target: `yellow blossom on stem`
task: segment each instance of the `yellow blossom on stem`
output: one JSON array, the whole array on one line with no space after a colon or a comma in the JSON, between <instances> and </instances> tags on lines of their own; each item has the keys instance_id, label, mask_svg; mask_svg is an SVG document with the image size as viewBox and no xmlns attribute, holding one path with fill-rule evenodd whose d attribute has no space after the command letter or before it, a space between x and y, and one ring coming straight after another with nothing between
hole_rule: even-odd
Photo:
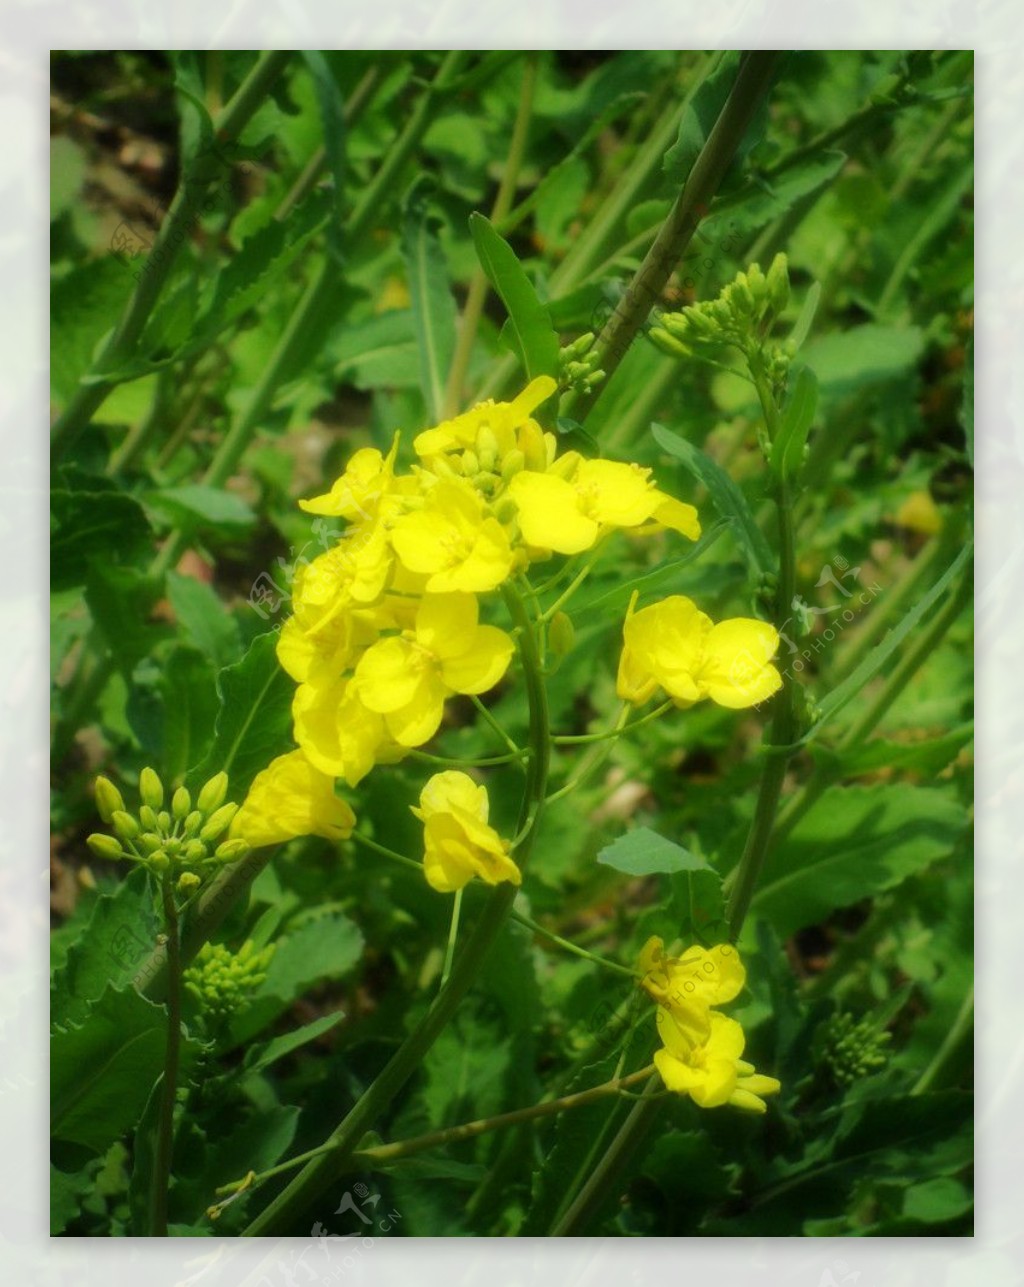
<instances>
[{"instance_id":1,"label":"yellow blossom on stem","mask_svg":"<svg viewBox=\"0 0 1024 1287\"><path fill-rule=\"evenodd\" d=\"M411 812L424 823L424 873L430 885L441 893L459 890L475 876L492 885L505 880L519 886L522 874L509 855L509 846L488 823L489 801L486 788L474 782L467 774L457 771L444 771L431 777L421 792L419 808L413 807Z\"/></svg>"},{"instance_id":2,"label":"yellow blossom on stem","mask_svg":"<svg viewBox=\"0 0 1024 1287\"><path fill-rule=\"evenodd\" d=\"M295 740L315 767L329 776L344 778L349 786L355 787L377 763L393 762L402 757L406 748L397 746L389 735L382 715L367 708L359 699L350 677L341 677L300 684L293 699L292 710Z\"/></svg>"},{"instance_id":3,"label":"yellow blossom on stem","mask_svg":"<svg viewBox=\"0 0 1024 1287\"><path fill-rule=\"evenodd\" d=\"M243 839L253 848L279 843L301 836L319 835L331 840L345 839L350 835L356 821L351 806L334 794L333 779L312 765L301 749L277 758L255 777L245 801L231 822L230 837Z\"/></svg>"},{"instance_id":4,"label":"yellow blossom on stem","mask_svg":"<svg viewBox=\"0 0 1024 1287\"><path fill-rule=\"evenodd\" d=\"M687 1094L702 1108L712 1108L726 1104L761 1113L767 1110L763 1096L780 1092L781 1085L777 1079L757 1074L753 1066L741 1059L745 1044L742 1026L735 1020L714 1011L709 1011L707 1034L703 1039L695 1040L692 1029L671 1010L659 1006L657 1017L658 1032L664 1047L654 1054L654 1063L667 1089L676 1093Z\"/></svg>"},{"instance_id":5,"label":"yellow blossom on stem","mask_svg":"<svg viewBox=\"0 0 1024 1287\"><path fill-rule=\"evenodd\" d=\"M699 538L700 528L695 509L658 491L651 479L651 471L638 465L604 460L584 460L572 452L560 460L557 472L537 473L527 469L513 476L508 492L517 505L520 530L529 546L565 554L577 554L593 547L603 528L636 528L654 519L692 539Z\"/></svg>"},{"instance_id":6,"label":"yellow blossom on stem","mask_svg":"<svg viewBox=\"0 0 1024 1287\"><path fill-rule=\"evenodd\" d=\"M397 518L391 532L392 546L406 569L426 576L426 592L481 592L498 588L511 572L513 559L507 534L496 518L490 514L474 489L459 479L442 479L430 490L423 507Z\"/></svg>"},{"instance_id":7,"label":"yellow blossom on stem","mask_svg":"<svg viewBox=\"0 0 1024 1287\"><path fill-rule=\"evenodd\" d=\"M727 708L744 708L763 702L781 686L781 677L770 661L778 646L778 633L771 624L754 619L736 618L715 624L685 596L671 596L636 613L634 592L624 625L624 646L618 669L617 691L620 698L642 705L661 688L683 709L706 697Z\"/></svg>"},{"instance_id":8,"label":"yellow blossom on stem","mask_svg":"<svg viewBox=\"0 0 1024 1287\"><path fill-rule=\"evenodd\" d=\"M642 976L641 985L659 1004L676 1012L687 1013L727 1003L739 995L745 983L746 973L736 949L730 944L722 944L706 949L698 945L690 947L679 957L670 957L665 953L663 940L659 937L651 937L642 949L638 964Z\"/></svg>"},{"instance_id":9,"label":"yellow blossom on stem","mask_svg":"<svg viewBox=\"0 0 1024 1287\"><path fill-rule=\"evenodd\" d=\"M480 694L492 688L504 675L513 654L513 641L503 630L478 623L478 600L468 593L425 595L419 606L413 629L378 641L364 653L355 670L355 690L364 707L384 716L390 736L403 747L417 747L430 739L440 725L445 700L453 694Z\"/></svg>"},{"instance_id":10,"label":"yellow blossom on stem","mask_svg":"<svg viewBox=\"0 0 1024 1287\"><path fill-rule=\"evenodd\" d=\"M396 434L391 448L386 458L377 448L363 448L353 454L342 476L336 480L329 493L312 499L299 501L300 507L307 512L320 515L342 517L351 521L372 518L377 514L381 498L392 490L395 482L394 465L400 437Z\"/></svg>"},{"instance_id":11,"label":"yellow blossom on stem","mask_svg":"<svg viewBox=\"0 0 1024 1287\"><path fill-rule=\"evenodd\" d=\"M532 411L553 394L557 386L555 380L548 376L541 376L534 380L511 402L484 401L466 412L418 435L413 443L416 454L429 465L438 457L453 452L476 451L483 439L485 452L493 452L495 458L489 468L497 468L498 472L505 457L516 450L522 450L534 469L540 467L538 448L549 458L553 455L554 441L552 434L544 435L532 417Z\"/></svg>"}]
</instances>

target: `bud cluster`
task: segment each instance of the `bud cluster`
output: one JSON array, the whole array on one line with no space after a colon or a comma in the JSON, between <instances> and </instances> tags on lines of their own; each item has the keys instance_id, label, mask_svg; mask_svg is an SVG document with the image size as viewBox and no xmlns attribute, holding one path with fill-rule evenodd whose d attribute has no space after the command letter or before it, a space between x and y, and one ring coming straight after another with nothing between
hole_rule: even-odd
<instances>
[{"instance_id":1,"label":"bud cluster","mask_svg":"<svg viewBox=\"0 0 1024 1287\"><path fill-rule=\"evenodd\" d=\"M275 950L275 945L271 944L257 953L251 940L247 940L236 954L224 945L206 943L200 950L193 963L183 974L184 987L198 1002L208 1017L223 1018L244 1007L253 993L265 979L268 966Z\"/></svg>"},{"instance_id":2,"label":"bud cluster","mask_svg":"<svg viewBox=\"0 0 1024 1287\"><path fill-rule=\"evenodd\" d=\"M606 378L606 373L598 368L598 354L593 348L595 337L594 332L586 332L570 344L562 348L559 355L559 384L588 393Z\"/></svg>"},{"instance_id":3,"label":"bud cluster","mask_svg":"<svg viewBox=\"0 0 1024 1287\"><path fill-rule=\"evenodd\" d=\"M842 1088L848 1087L860 1078L869 1076L887 1063L887 1047L892 1035L887 1031L879 1031L877 1026L870 1018L855 1022L851 1013L839 1013L829 1020L821 1030L817 1041L820 1067Z\"/></svg>"},{"instance_id":4,"label":"bud cluster","mask_svg":"<svg viewBox=\"0 0 1024 1287\"><path fill-rule=\"evenodd\" d=\"M95 795L99 816L112 828L114 835L96 833L87 837L87 845L96 856L110 860L129 860L147 867L158 876L175 875L179 891L187 896L199 887L209 870L244 857L251 847L241 839L223 839L239 806L225 802L229 780L223 771L204 784L194 804L188 789L181 787L174 791L165 809L165 789L158 775L151 767L143 768L139 780L140 805L136 814L127 812L121 793L105 776L96 779Z\"/></svg>"},{"instance_id":5,"label":"bud cluster","mask_svg":"<svg viewBox=\"0 0 1024 1287\"><path fill-rule=\"evenodd\" d=\"M789 302L790 289L787 257L781 252L774 257L767 274L755 263L725 287L716 299L693 304L677 312L660 314L657 325L649 332L650 338L665 351L676 356L692 356L696 349L733 344L746 354L759 350L769 378L774 385L784 381L792 355L788 344L768 343L769 333Z\"/></svg>"}]
</instances>

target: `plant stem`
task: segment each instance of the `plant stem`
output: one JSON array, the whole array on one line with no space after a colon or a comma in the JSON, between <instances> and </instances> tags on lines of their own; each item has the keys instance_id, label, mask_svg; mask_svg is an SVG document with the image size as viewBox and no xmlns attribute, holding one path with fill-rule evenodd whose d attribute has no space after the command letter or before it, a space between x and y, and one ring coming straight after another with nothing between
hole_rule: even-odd
<instances>
[{"instance_id":1,"label":"plant stem","mask_svg":"<svg viewBox=\"0 0 1024 1287\"><path fill-rule=\"evenodd\" d=\"M181 247L185 244L190 225L195 221L221 164L215 156L198 157L182 180L136 286L120 320L52 430L53 455L66 454L118 380L116 372L129 359L168 280ZM290 51L268 51L263 54L213 125L218 143L234 141L258 107L290 58ZM109 372L112 378L103 378Z\"/></svg>"},{"instance_id":2,"label":"plant stem","mask_svg":"<svg viewBox=\"0 0 1024 1287\"><path fill-rule=\"evenodd\" d=\"M174 1122L181 1034L181 960L178 919L171 877L166 874L162 880L162 898L167 945L168 977L167 1000L167 1033L159 1119L150 1195L150 1236L166 1237L168 1230L168 1195L173 1147Z\"/></svg>"},{"instance_id":3,"label":"plant stem","mask_svg":"<svg viewBox=\"0 0 1024 1287\"><path fill-rule=\"evenodd\" d=\"M492 223L497 224L503 220L511 208L527 143L538 69L538 54L531 51L525 55L520 98L505 166L490 217ZM488 289L488 279L479 265L472 274L444 395L445 413L449 418L460 410L472 350Z\"/></svg>"},{"instance_id":4,"label":"plant stem","mask_svg":"<svg viewBox=\"0 0 1024 1287\"><path fill-rule=\"evenodd\" d=\"M667 700L639 719L622 724L617 721L612 729L600 733L580 735L554 735L551 742L557 746L565 746L580 745L599 742L617 738L659 718L672 709L674 704L671 700Z\"/></svg>"},{"instance_id":5,"label":"plant stem","mask_svg":"<svg viewBox=\"0 0 1024 1287\"><path fill-rule=\"evenodd\" d=\"M972 983L966 994L953 1024L927 1067L911 1091L911 1095L919 1095L932 1090L941 1079L946 1069L955 1057L960 1047L972 1030L974 1014L974 986Z\"/></svg>"},{"instance_id":6,"label":"plant stem","mask_svg":"<svg viewBox=\"0 0 1024 1287\"><path fill-rule=\"evenodd\" d=\"M634 981L641 976L629 968L595 954L562 937L514 908L510 917L535 933L548 939L567 951L606 969L628 977Z\"/></svg>"},{"instance_id":7,"label":"plant stem","mask_svg":"<svg viewBox=\"0 0 1024 1287\"><path fill-rule=\"evenodd\" d=\"M470 1139L498 1130L587 1105L600 1099L620 1092L649 1079L654 1073L654 1066L650 1065L632 1073L577 1093L488 1118L476 1120L408 1139L354 1151L349 1161L356 1166L377 1169L425 1151ZM336 1146L328 1143L291 1159L256 1175L251 1174L243 1180L224 1185L214 1191L218 1194L245 1191L299 1165L330 1154Z\"/></svg>"},{"instance_id":8,"label":"plant stem","mask_svg":"<svg viewBox=\"0 0 1024 1287\"><path fill-rule=\"evenodd\" d=\"M607 374L605 382L588 392L572 391L561 405L561 415L582 421L605 387L658 298L719 187L759 105L767 94L781 55L770 51L750 51L744 56L733 88L685 183L659 234L595 344L596 366Z\"/></svg>"},{"instance_id":9,"label":"plant stem","mask_svg":"<svg viewBox=\"0 0 1024 1287\"><path fill-rule=\"evenodd\" d=\"M754 815L741 858L729 880L727 917L733 942L738 938L762 870L772 836L776 812L790 756L781 749L793 746L796 733L795 699L796 682L787 670L783 675L781 688L775 698L775 709L765 743L776 752L765 759ZM792 498L787 484L780 479L776 482L775 496L779 553L779 570L774 614L777 627L782 630L791 612L796 589L795 540L792 511ZM779 430L779 413L758 352L748 353L748 363L762 406L770 441L776 441Z\"/></svg>"},{"instance_id":10,"label":"plant stem","mask_svg":"<svg viewBox=\"0 0 1024 1287\"><path fill-rule=\"evenodd\" d=\"M450 926L440 982L442 988L450 976L457 940L463 892L461 888L455 891L452 908Z\"/></svg>"},{"instance_id":11,"label":"plant stem","mask_svg":"<svg viewBox=\"0 0 1024 1287\"><path fill-rule=\"evenodd\" d=\"M297 1177L248 1225L242 1236L262 1236L291 1222L315 1194L351 1167L353 1154L362 1138L418 1068L474 981L503 924L508 918L518 889L507 883L495 889L468 939L457 955L450 976L423 1018L327 1140L324 1155L311 1159ZM512 853L521 869L525 868L543 809L549 763L549 723L548 708L534 630L521 596L508 584L502 592L514 623L518 628L518 645L525 678L530 715L530 755L520 814L521 841Z\"/></svg>"},{"instance_id":12,"label":"plant stem","mask_svg":"<svg viewBox=\"0 0 1024 1287\"><path fill-rule=\"evenodd\" d=\"M580 1192L550 1230L550 1236L559 1237L573 1236L584 1231L589 1219L606 1198L621 1169L627 1165L643 1138L660 1106L661 1100L654 1098L661 1089L661 1079L654 1075L648 1080L640 1101L634 1106L609 1147L591 1173Z\"/></svg>"},{"instance_id":13,"label":"plant stem","mask_svg":"<svg viewBox=\"0 0 1024 1287\"><path fill-rule=\"evenodd\" d=\"M604 763L613 749L615 740L625 728L629 710L629 702L624 702L614 730L611 739L604 741L603 745L596 746L580 767L575 775L560 788L547 797L546 803L550 804L570 794L581 785Z\"/></svg>"}]
</instances>

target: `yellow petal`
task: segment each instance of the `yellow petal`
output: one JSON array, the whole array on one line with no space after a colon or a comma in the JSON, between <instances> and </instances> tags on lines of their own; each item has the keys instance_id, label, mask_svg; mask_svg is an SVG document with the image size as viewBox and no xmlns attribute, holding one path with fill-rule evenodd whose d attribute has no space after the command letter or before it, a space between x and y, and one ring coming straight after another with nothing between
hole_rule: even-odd
<instances>
[{"instance_id":1,"label":"yellow petal","mask_svg":"<svg viewBox=\"0 0 1024 1287\"><path fill-rule=\"evenodd\" d=\"M719 705L734 709L748 707L767 700L781 685L781 675L769 662L778 647L778 633L769 623L753 619L737 618L716 624L708 634L704 647L704 655L697 679L704 692Z\"/></svg>"},{"instance_id":2,"label":"yellow petal","mask_svg":"<svg viewBox=\"0 0 1024 1287\"><path fill-rule=\"evenodd\" d=\"M478 627L470 639L461 641L465 650L456 656L441 657L440 673L445 684L454 692L467 695L484 693L494 687L505 674L514 650L512 639L503 631L493 626L486 625Z\"/></svg>"},{"instance_id":3,"label":"yellow petal","mask_svg":"<svg viewBox=\"0 0 1024 1287\"><path fill-rule=\"evenodd\" d=\"M509 485L509 493L517 505L519 526L525 541L531 546L565 554L579 553L592 547L599 533L599 523L581 512L578 494L569 482L554 475L522 471L514 476Z\"/></svg>"},{"instance_id":4,"label":"yellow petal","mask_svg":"<svg viewBox=\"0 0 1024 1287\"><path fill-rule=\"evenodd\" d=\"M425 670L425 657L408 640L390 637L378 641L365 652L355 669L355 682L359 698L370 710L386 715L407 706L414 701L424 680Z\"/></svg>"}]
</instances>

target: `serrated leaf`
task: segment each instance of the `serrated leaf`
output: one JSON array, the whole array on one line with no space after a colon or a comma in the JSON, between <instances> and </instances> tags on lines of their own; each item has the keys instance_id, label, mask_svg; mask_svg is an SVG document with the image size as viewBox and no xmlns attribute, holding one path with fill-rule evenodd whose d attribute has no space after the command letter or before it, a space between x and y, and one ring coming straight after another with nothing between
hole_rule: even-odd
<instances>
[{"instance_id":1,"label":"serrated leaf","mask_svg":"<svg viewBox=\"0 0 1024 1287\"><path fill-rule=\"evenodd\" d=\"M638 877L660 874L669 874L710 870L707 860L645 827L635 827L598 852L597 861L625 874Z\"/></svg>"},{"instance_id":2,"label":"serrated leaf","mask_svg":"<svg viewBox=\"0 0 1024 1287\"><path fill-rule=\"evenodd\" d=\"M51 494L51 589L60 590L85 583L90 560L96 559L108 564L141 562L152 552L154 537L144 511L137 501L108 480L92 476L74 468L66 468L57 475Z\"/></svg>"},{"instance_id":3,"label":"serrated leaf","mask_svg":"<svg viewBox=\"0 0 1024 1287\"><path fill-rule=\"evenodd\" d=\"M347 127L345 122L344 101L330 63L321 50L305 50L300 53L310 73L321 118L323 145L329 171L333 180L332 189L333 218L328 238L336 244L340 244L345 192Z\"/></svg>"},{"instance_id":4,"label":"serrated leaf","mask_svg":"<svg viewBox=\"0 0 1024 1287\"><path fill-rule=\"evenodd\" d=\"M67 1225L81 1210L83 1199L93 1190L94 1182L86 1167L76 1173L67 1173L50 1164L50 1223L49 1232L51 1237L57 1236L63 1232Z\"/></svg>"},{"instance_id":5,"label":"serrated leaf","mask_svg":"<svg viewBox=\"0 0 1024 1287\"><path fill-rule=\"evenodd\" d=\"M710 239L748 236L791 210L796 204L820 193L839 175L847 160L846 154L836 151L827 151L811 159L787 168L767 181L759 177L746 184L739 190L716 201L711 214L703 224L703 232Z\"/></svg>"},{"instance_id":6,"label":"serrated leaf","mask_svg":"<svg viewBox=\"0 0 1024 1287\"><path fill-rule=\"evenodd\" d=\"M242 800L256 774L291 747L291 705L294 694L293 682L279 664L276 655L277 633L272 631L255 638L241 661L220 671L216 683L220 706L215 725L213 744L202 762L188 774L188 786L196 790L218 771L229 773L231 797L238 801Z\"/></svg>"},{"instance_id":7,"label":"serrated leaf","mask_svg":"<svg viewBox=\"0 0 1024 1287\"><path fill-rule=\"evenodd\" d=\"M107 986L123 987L132 980L139 963L154 946L160 925L147 870L136 868L130 871L112 893L99 895L84 931L68 949L63 966L54 976L50 1020L56 1024L81 1023Z\"/></svg>"},{"instance_id":8,"label":"serrated leaf","mask_svg":"<svg viewBox=\"0 0 1024 1287\"><path fill-rule=\"evenodd\" d=\"M753 916L767 920L782 937L826 919L831 912L898 885L910 875L951 854L969 825L965 809L944 791L902 784L863 787L830 788L769 859L752 907Z\"/></svg>"},{"instance_id":9,"label":"serrated leaf","mask_svg":"<svg viewBox=\"0 0 1024 1287\"><path fill-rule=\"evenodd\" d=\"M530 381L540 375L558 376L559 339L552 326L549 311L541 301L513 250L483 215L475 212L470 215L469 224L480 265L506 307L512 327L515 349Z\"/></svg>"},{"instance_id":10,"label":"serrated leaf","mask_svg":"<svg viewBox=\"0 0 1024 1287\"><path fill-rule=\"evenodd\" d=\"M722 518L729 522L738 545L745 556L752 575L758 578L774 570L775 561L766 538L759 528L745 497L737 484L713 459L678 435L657 424L652 424L652 434L659 445L682 463L685 468L707 488L712 501Z\"/></svg>"},{"instance_id":11,"label":"serrated leaf","mask_svg":"<svg viewBox=\"0 0 1024 1287\"><path fill-rule=\"evenodd\" d=\"M84 596L92 618L115 662L125 675L129 676L139 660L151 652L170 633L167 627L150 621L161 588L144 573L132 567L109 566L94 559L90 563Z\"/></svg>"},{"instance_id":12,"label":"serrated leaf","mask_svg":"<svg viewBox=\"0 0 1024 1287\"><path fill-rule=\"evenodd\" d=\"M163 1070L166 1039L166 1015L164 1009L146 1000L131 987L116 988L109 984L98 1000L92 1004L82 1026L71 1025L55 1030L51 1040L51 1130L55 1138L79 1144L100 1153L138 1122L155 1081ZM183 1085L200 1053L200 1044L185 1034L180 1045L179 1076Z\"/></svg>"},{"instance_id":13,"label":"serrated leaf","mask_svg":"<svg viewBox=\"0 0 1024 1287\"><path fill-rule=\"evenodd\" d=\"M52 397L59 406L65 404L76 391L79 380L89 369L100 341L111 329L126 303L134 286L130 268L113 255L105 255L79 266L53 283L50 300L50 376Z\"/></svg>"},{"instance_id":14,"label":"serrated leaf","mask_svg":"<svg viewBox=\"0 0 1024 1287\"><path fill-rule=\"evenodd\" d=\"M444 417L444 393L456 339L456 310L438 230L440 220L429 212L428 204L437 187L432 177L421 175L412 185L403 204L402 251L408 277L412 310L420 361L420 382L425 405L432 421L440 422Z\"/></svg>"},{"instance_id":15,"label":"serrated leaf","mask_svg":"<svg viewBox=\"0 0 1024 1287\"><path fill-rule=\"evenodd\" d=\"M330 342L328 353L339 379L345 379L361 390L383 388L410 389L419 387L419 356L411 310L393 310L336 329Z\"/></svg>"},{"instance_id":16,"label":"serrated leaf","mask_svg":"<svg viewBox=\"0 0 1024 1287\"><path fill-rule=\"evenodd\" d=\"M784 407L777 440L772 444L771 463L772 472L783 482L790 482L796 478L803 463L804 451L810 429L813 423L818 401L818 383L814 374L807 366L801 366L797 370Z\"/></svg>"}]
</instances>

